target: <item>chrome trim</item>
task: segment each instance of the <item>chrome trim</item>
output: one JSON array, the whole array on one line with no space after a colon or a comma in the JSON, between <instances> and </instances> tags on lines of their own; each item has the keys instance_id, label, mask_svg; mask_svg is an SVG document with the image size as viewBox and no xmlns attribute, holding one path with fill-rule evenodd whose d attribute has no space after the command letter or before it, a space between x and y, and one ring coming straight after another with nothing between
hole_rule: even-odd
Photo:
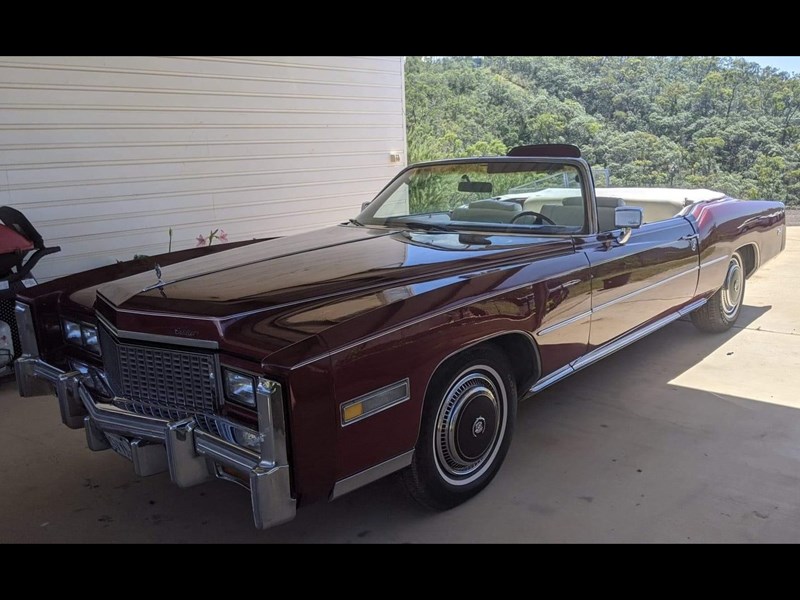
<instances>
[{"instance_id":1,"label":"chrome trim","mask_svg":"<svg viewBox=\"0 0 800 600\"><path fill-rule=\"evenodd\" d=\"M84 427L84 419L86 412L79 397L77 387L77 382L82 375L77 371L69 371L58 376L55 386L62 422L70 428L75 429L79 429Z\"/></svg>"},{"instance_id":2,"label":"chrome trim","mask_svg":"<svg viewBox=\"0 0 800 600\"><path fill-rule=\"evenodd\" d=\"M588 317L599 311L640 294L651 290L661 285L672 281L680 277L693 273L700 268L696 266L687 270L634 291L619 297L579 314L549 326L536 332L536 336L543 336L562 327L569 325Z\"/></svg>"},{"instance_id":3,"label":"chrome trim","mask_svg":"<svg viewBox=\"0 0 800 600\"><path fill-rule=\"evenodd\" d=\"M259 430L263 437L260 453L232 443L216 435L200 429L194 417L175 421L132 413L106 402L96 402L76 371L66 373L38 358L23 355L15 364L20 395L26 396L40 384L55 386L64 419L78 419L77 404L79 400L85 413L83 420L88 446L95 451L109 448L106 432L120 435L130 439L134 467L140 475L153 474L168 467L172 481L182 487L198 484L214 476L219 466L229 467L249 479L254 522L258 528L265 528L291 520L295 514L297 501L292 497L288 458L286 424L281 386L273 382L267 393L258 396Z\"/></svg>"},{"instance_id":4,"label":"chrome trim","mask_svg":"<svg viewBox=\"0 0 800 600\"><path fill-rule=\"evenodd\" d=\"M15 316L21 347L21 354L26 354L33 357L39 357L39 352L35 329L33 321L31 308L28 304L17 301L15 303Z\"/></svg>"},{"instance_id":5,"label":"chrome trim","mask_svg":"<svg viewBox=\"0 0 800 600\"><path fill-rule=\"evenodd\" d=\"M581 283L582 279L573 279L548 289L549 292L552 293Z\"/></svg>"},{"instance_id":6,"label":"chrome trim","mask_svg":"<svg viewBox=\"0 0 800 600\"><path fill-rule=\"evenodd\" d=\"M168 460L165 447L159 444L149 444L140 439L136 439L131 442L131 455L135 473L141 477L145 477L161 473L168 470Z\"/></svg>"},{"instance_id":7,"label":"chrome trim","mask_svg":"<svg viewBox=\"0 0 800 600\"><path fill-rule=\"evenodd\" d=\"M761 264L761 255L760 248L757 242L753 242L747 245L753 246L754 251L754 267L750 272L746 274L746 279L748 279L760 268ZM780 235L781 231L779 226L778 231L778 235Z\"/></svg>"},{"instance_id":8,"label":"chrome trim","mask_svg":"<svg viewBox=\"0 0 800 600\"><path fill-rule=\"evenodd\" d=\"M562 321L556 323L538 331L535 335L542 336L586 318L591 317L592 313L592 310L588 310Z\"/></svg>"},{"instance_id":9,"label":"chrome trim","mask_svg":"<svg viewBox=\"0 0 800 600\"><path fill-rule=\"evenodd\" d=\"M410 387L409 378L405 379L385 386L362 395L358 397L340 404L340 425L344 427L348 426L407 401L410 397ZM350 406L370 399L380 394L399 387L403 387L403 392L401 397L391 401L387 404L379 406L368 411L349 421L345 422L344 417L345 410Z\"/></svg>"},{"instance_id":10,"label":"chrome trim","mask_svg":"<svg viewBox=\"0 0 800 600\"><path fill-rule=\"evenodd\" d=\"M633 291L592 308L592 313L600 311L617 303L625 301L640 294L644 293L662 285L684 276L697 272L699 268L697 265L687 270L639 289Z\"/></svg>"},{"instance_id":11,"label":"chrome trim","mask_svg":"<svg viewBox=\"0 0 800 600\"><path fill-rule=\"evenodd\" d=\"M340 480L335 483L329 500L334 500L348 493L373 482L410 465L412 461L414 450L402 454L350 476Z\"/></svg>"},{"instance_id":12,"label":"chrome trim","mask_svg":"<svg viewBox=\"0 0 800 600\"><path fill-rule=\"evenodd\" d=\"M212 350L220 348L218 342L210 340L153 334L124 330L119 330L97 311L96 316L99 322L111 332L116 337L122 340L132 340L148 342L159 344L167 344L185 346L201 349L210 349Z\"/></svg>"},{"instance_id":13,"label":"chrome trim","mask_svg":"<svg viewBox=\"0 0 800 600\"><path fill-rule=\"evenodd\" d=\"M688 314L706 304L707 299L703 298L692 303L644 327L638 329L577 359L571 364L576 371L600 359L613 353L663 327L679 318Z\"/></svg>"},{"instance_id":14,"label":"chrome trim","mask_svg":"<svg viewBox=\"0 0 800 600\"><path fill-rule=\"evenodd\" d=\"M574 372L574 370L570 364L568 364L558 369L552 373L536 382L536 384L528 391L531 393L535 393L557 382Z\"/></svg>"},{"instance_id":15,"label":"chrome trim","mask_svg":"<svg viewBox=\"0 0 800 600\"><path fill-rule=\"evenodd\" d=\"M707 303L707 299L703 298L692 303L642 328L633 331L612 342L600 347L577 359L538 381L528 392L531 394L541 391L572 374L629 345L676 320L688 314Z\"/></svg>"},{"instance_id":16,"label":"chrome trim","mask_svg":"<svg viewBox=\"0 0 800 600\"><path fill-rule=\"evenodd\" d=\"M38 358L24 353L14 364L15 375L17 383L18 392L21 397L32 397L53 394L59 377L63 371L44 362Z\"/></svg>"},{"instance_id":17,"label":"chrome trim","mask_svg":"<svg viewBox=\"0 0 800 600\"><path fill-rule=\"evenodd\" d=\"M168 460L168 467L171 480L180 488L188 488L211 479L214 474L204 456L198 453L195 442L195 431L198 425L192 417L175 422L171 422L166 425L165 432L165 444Z\"/></svg>"},{"instance_id":18,"label":"chrome trim","mask_svg":"<svg viewBox=\"0 0 800 600\"><path fill-rule=\"evenodd\" d=\"M101 451L109 449L111 446L106 435L97 427L89 416L84 417L84 431L85 431L87 447L93 451Z\"/></svg>"},{"instance_id":19,"label":"chrome trim","mask_svg":"<svg viewBox=\"0 0 800 600\"><path fill-rule=\"evenodd\" d=\"M723 256L718 258L701 263L700 262L699 268L701 269L712 265L727 259L730 257L726 256Z\"/></svg>"},{"instance_id":20,"label":"chrome trim","mask_svg":"<svg viewBox=\"0 0 800 600\"><path fill-rule=\"evenodd\" d=\"M629 228L623 228L620 235L616 240L619 245L623 245L627 244L631 237L633 232L633 228L627 227Z\"/></svg>"},{"instance_id":21,"label":"chrome trim","mask_svg":"<svg viewBox=\"0 0 800 600\"><path fill-rule=\"evenodd\" d=\"M541 372L541 367L542 363L539 349L531 332L520 330L505 331L497 332L472 341L470 344L459 348L450 353L439 361L429 377L425 385L425 394L430 387L431 382L435 374L444 363L456 355L464 351L491 340L508 335L521 335L527 340L531 347L535 363L531 374L537 374Z\"/></svg>"}]
</instances>

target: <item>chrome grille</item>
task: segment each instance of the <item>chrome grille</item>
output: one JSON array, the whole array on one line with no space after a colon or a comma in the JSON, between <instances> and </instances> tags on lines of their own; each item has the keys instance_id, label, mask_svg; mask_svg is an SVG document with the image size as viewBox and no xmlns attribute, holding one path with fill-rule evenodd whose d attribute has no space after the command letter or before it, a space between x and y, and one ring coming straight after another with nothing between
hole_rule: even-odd
<instances>
[{"instance_id":1,"label":"chrome grille","mask_svg":"<svg viewBox=\"0 0 800 600\"><path fill-rule=\"evenodd\" d=\"M220 428L218 424L219 418L213 414L190 412L184 409L174 408L162 405L130 400L126 398L119 397L111 400L111 404L117 407L130 412L142 415L165 419L171 421L177 421L191 416L195 418L199 428L205 431L220 435Z\"/></svg>"},{"instance_id":2,"label":"chrome grille","mask_svg":"<svg viewBox=\"0 0 800 600\"><path fill-rule=\"evenodd\" d=\"M101 325L99 331L104 365L110 386L115 394L130 401L131 407L121 406L135 412L168 418L182 418L190 414L214 412L218 405L217 365L214 355L155 346L148 346L120 342ZM142 406L154 412L142 412Z\"/></svg>"}]
</instances>

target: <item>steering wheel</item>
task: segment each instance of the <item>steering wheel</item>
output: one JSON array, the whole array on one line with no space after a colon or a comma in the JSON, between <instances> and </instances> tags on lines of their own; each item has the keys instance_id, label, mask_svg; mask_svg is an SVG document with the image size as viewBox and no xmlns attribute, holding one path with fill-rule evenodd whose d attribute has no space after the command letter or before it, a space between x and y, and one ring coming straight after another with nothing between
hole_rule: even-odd
<instances>
[{"instance_id":1,"label":"steering wheel","mask_svg":"<svg viewBox=\"0 0 800 600\"><path fill-rule=\"evenodd\" d=\"M528 210L518 213L511 219L510 224L514 224L518 219L524 216L528 216L532 215L538 217L538 223L534 224L542 224L542 222L552 225L557 225L554 221L542 214L535 211Z\"/></svg>"}]
</instances>

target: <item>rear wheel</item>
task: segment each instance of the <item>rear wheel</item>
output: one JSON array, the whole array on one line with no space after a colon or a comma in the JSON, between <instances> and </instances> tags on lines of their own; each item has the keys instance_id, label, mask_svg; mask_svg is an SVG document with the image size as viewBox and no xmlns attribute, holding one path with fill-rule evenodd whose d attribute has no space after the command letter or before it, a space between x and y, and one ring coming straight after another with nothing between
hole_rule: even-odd
<instances>
[{"instance_id":1,"label":"rear wheel","mask_svg":"<svg viewBox=\"0 0 800 600\"><path fill-rule=\"evenodd\" d=\"M691 313L691 319L695 326L702 331L716 333L723 332L729 329L737 320L741 310L745 288L745 272L743 260L739 252L734 252L730 259L727 272L722 287L710 298L706 304Z\"/></svg>"},{"instance_id":2,"label":"rear wheel","mask_svg":"<svg viewBox=\"0 0 800 600\"><path fill-rule=\"evenodd\" d=\"M488 485L498 471L510 444L516 415L517 396L515 383L509 371L505 355L497 349L488 346L467 351L441 368L433 377L424 403L420 433L411 465L403 471L403 481L410 494L419 502L427 507L440 510L449 509L469 499Z\"/></svg>"}]
</instances>

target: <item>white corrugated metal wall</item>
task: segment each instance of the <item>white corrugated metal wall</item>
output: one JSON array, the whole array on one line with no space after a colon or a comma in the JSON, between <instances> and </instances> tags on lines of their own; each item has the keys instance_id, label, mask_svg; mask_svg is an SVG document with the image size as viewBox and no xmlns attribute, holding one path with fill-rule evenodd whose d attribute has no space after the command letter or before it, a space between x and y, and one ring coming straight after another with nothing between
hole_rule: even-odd
<instances>
[{"instance_id":1,"label":"white corrugated metal wall","mask_svg":"<svg viewBox=\"0 0 800 600\"><path fill-rule=\"evenodd\" d=\"M23 211L51 245L62 245L62 253L45 258L34 271L39 281L143 254L166 252L169 227L174 229L173 250L193 247L197 236L219 226L226 230L231 241L269 235L288 235L343 221L357 213L362 202L371 198L405 163L403 61L401 57L0 57L0 202ZM401 151L401 163L389 162L392 151Z\"/></svg>"}]
</instances>

